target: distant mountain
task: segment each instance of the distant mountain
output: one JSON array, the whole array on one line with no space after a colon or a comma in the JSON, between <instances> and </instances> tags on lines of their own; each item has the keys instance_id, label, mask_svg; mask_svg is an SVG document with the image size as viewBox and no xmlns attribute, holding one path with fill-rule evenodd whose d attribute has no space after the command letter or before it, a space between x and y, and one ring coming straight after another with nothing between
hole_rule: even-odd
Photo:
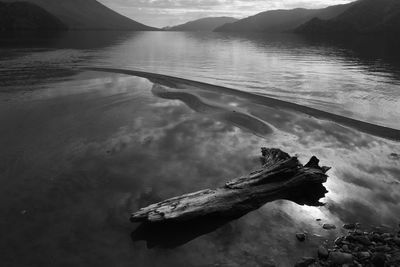
<instances>
[{"instance_id":1,"label":"distant mountain","mask_svg":"<svg viewBox=\"0 0 400 267\"><path fill-rule=\"evenodd\" d=\"M217 28L227 23L232 23L238 20L238 19L230 17L206 17L208 18L204 18L188 22L187 23L175 26L169 27L164 28L164 30L173 31L212 31Z\"/></svg>"},{"instance_id":2,"label":"distant mountain","mask_svg":"<svg viewBox=\"0 0 400 267\"><path fill-rule=\"evenodd\" d=\"M117 13L95 0L25 0L23 1L35 4L41 7L59 19L72 30L154 30L156 29L137 22L121 15ZM17 2L17 0L1 0L4 2Z\"/></svg>"},{"instance_id":3,"label":"distant mountain","mask_svg":"<svg viewBox=\"0 0 400 267\"><path fill-rule=\"evenodd\" d=\"M69 28L64 24L57 18L42 8L34 4L24 2L6 3L0 2L0 32L3 31L13 32L14 31L53 31L66 30Z\"/></svg>"},{"instance_id":4,"label":"distant mountain","mask_svg":"<svg viewBox=\"0 0 400 267\"><path fill-rule=\"evenodd\" d=\"M313 19L297 28L296 32L300 33L315 34L319 34L324 33L328 34L335 33L393 33L395 32L400 33L400 0L359 0L345 11L341 14L329 20Z\"/></svg>"},{"instance_id":5,"label":"distant mountain","mask_svg":"<svg viewBox=\"0 0 400 267\"><path fill-rule=\"evenodd\" d=\"M245 18L236 22L223 25L214 31L223 32L284 32L291 31L313 18L328 19L334 18L349 8L351 4L347 4L343 5L338 5L320 9L306 9L300 8L289 10L275 10L263 12L247 18Z\"/></svg>"}]
</instances>

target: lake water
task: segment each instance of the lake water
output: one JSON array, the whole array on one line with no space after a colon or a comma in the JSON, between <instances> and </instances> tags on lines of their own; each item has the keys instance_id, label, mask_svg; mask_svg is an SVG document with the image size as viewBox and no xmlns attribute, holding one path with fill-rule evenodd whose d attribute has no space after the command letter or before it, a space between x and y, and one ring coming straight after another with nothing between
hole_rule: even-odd
<instances>
[{"instance_id":1,"label":"lake water","mask_svg":"<svg viewBox=\"0 0 400 267\"><path fill-rule=\"evenodd\" d=\"M365 37L352 40L313 39L294 35L245 35L210 33L141 32L135 33L86 33L82 32L48 36L2 36L0 42L0 211L3 215L0 225L0 262L5 266L263 266L274 261L277 266L290 266L303 256L314 256L317 246L324 241L329 242L342 231L340 227L343 223L359 222L366 227L380 225L396 226L400 219L400 56L397 40L380 40ZM321 159L322 165L332 166L326 186L329 192L323 200L325 207L300 206L290 201L278 200L176 248L147 248L145 242L132 242L130 235L138 225L129 222L130 213L142 207L167 198L207 188L214 188L229 180L258 168L261 146L280 148L305 162L314 154ZM174 77L174 86L136 75L128 70L156 73L200 82L189 83ZM304 244L296 241L295 232L309 232L309 238ZM328 231L321 229L324 222L338 225L336 230ZM99 72L89 68L107 68Z\"/></svg>"}]
</instances>

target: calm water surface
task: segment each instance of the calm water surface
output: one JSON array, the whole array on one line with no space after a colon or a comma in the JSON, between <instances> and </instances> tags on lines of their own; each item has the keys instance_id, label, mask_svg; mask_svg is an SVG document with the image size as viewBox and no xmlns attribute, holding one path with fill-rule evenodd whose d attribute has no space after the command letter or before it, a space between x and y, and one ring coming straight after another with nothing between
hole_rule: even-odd
<instances>
[{"instance_id":1,"label":"calm water surface","mask_svg":"<svg viewBox=\"0 0 400 267\"><path fill-rule=\"evenodd\" d=\"M227 35L221 34L140 32L136 33L73 33L58 36L0 37L0 211L3 215L0 225L0 258L4 266L263 266L274 261L278 266L290 266L302 256L315 256L315 248L325 240L331 241L342 230L326 231L320 228L323 223L361 222L365 226L384 224L394 226L398 223L400 211L400 137L389 140L362 132L355 127L303 114L300 110L292 110L266 104L255 98L198 85L177 84L173 87L131 75L86 70L82 67L102 67L153 72L232 88L255 95L271 97L400 131L400 57L396 43L361 39L348 41L338 40L318 40L292 35ZM324 165L333 166L326 186L329 192L323 200L327 205L321 208L300 206L288 201L268 203L260 209L175 249L147 249L144 242L132 242L129 235L137 226L128 222L130 212L157 201L192 191L219 186L227 180L244 174L259 167L258 157L260 146L278 147L300 158L304 163L312 155L318 156ZM306 230L311 237L305 244L296 242L295 233Z\"/></svg>"}]
</instances>

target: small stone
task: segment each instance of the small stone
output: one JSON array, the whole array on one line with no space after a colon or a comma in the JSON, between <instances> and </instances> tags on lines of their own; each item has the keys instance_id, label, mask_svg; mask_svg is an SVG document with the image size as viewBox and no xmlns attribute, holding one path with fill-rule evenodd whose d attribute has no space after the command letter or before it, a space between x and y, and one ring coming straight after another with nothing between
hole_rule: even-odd
<instances>
[{"instance_id":1,"label":"small stone","mask_svg":"<svg viewBox=\"0 0 400 267\"><path fill-rule=\"evenodd\" d=\"M349 230L353 230L357 228L356 224L352 223L350 224L345 224L344 223L343 228Z\"/></svg>"},{"instance_id":2,"label":"small stone","mask_svg":"<svg viewBox=\"0 0 400 267\"><path fill-rule=\"evenodd\" d=\"M334 243L335 245L340 246L340 245L344 239L344 237L339 237L335 239Z\"/></svg>"},{"instance_id":3,"label":"small stone","mask_svg":"<svg viewBox=\"0 0 400 267\"><path fill-rule=\"evenodd\" d=\"M380 234L374 233L371 239L376 242L383 242L383 238L379 235Z\"/></svg>"},{"instance_id":4,"label":"small stone","mask_svg":"<svg viewBox=\"0 0 400 267\"><path fill-rule=\"evenodd\" d=\"M21 215L23 215L27 214L27 210L22 210L21 213Z\"/></svg>"},{"instance_id":5,"label":"small stone","mask_svg":"<svg viewBox=\"0 0 400 267\"><path fill-rule=\"evenodd\" d=\"M323 229L328 230L336 229L336 226L332 224L323 224Z\"/></svg>"},{"instance_id":6,"label":"small stone","mask_svg":"<svg viewBox=\"0 0 400 267\"><path fill-rule=\"evenodd\" d=\"M386 256L382 253L375 253L372 257L371 261L375 267L384 267L385 265L386 260Z\"/></svg>"},{"instance_id":7,"label":"small stone","mask_svg":"<svg viewBox=\"0 0 400 267\"><path fill-rule=\"evenodd\" d=\"M363 235L364 233L364 232L358 229L353 232L358 235Z\"/></svg>"},{"instance_id":8,"label":"small stone","mask_svg":"<svg viewBox=\"0 0 400 267\"><path fill-rule=\"evenodd\" d=\"M301 260L295 264L295 267L307 267L315 263L316 261L316 259L315 258L307 257L303 257L302 260Z\"/></svg>"},{"instance_id":9,"label":"small stone","mask_svg":"<svg viewBox=\"0 0 400 267\"><path fill-rule=\"evenodd\" d=\"M345 252L349 251L349 249L348 245L343 245L342 248Z\"/></svg>"},{"instance_id":10,"label":"small stone","mask_svg":"<svg viewBox=\"0 0 400 267\"><path fill-rule=\"evenodd\" d=\"M329 253L327 249L323 246L321 246L323 245L319 246L318 251L318 257L321 259L327 259L329 255Z\"/></svg>"},{"instance_id":11,"label":"small stone","mask_svg":"<svg viewBox=\"0 0 400 267\"><path fill-rule=\"evenodd\" d=\"M306 237L307 236L303 233L296 233L296 238L301 242L305 241Z\"/></svg>"},{"instance_id":12,"label":"small stone","mask_svg":"<svg viewBox=\"0 0 400 267\"><path fill-rule=\"evenodd\" d=\"M392 236L388 233L385 233L380 236L384 239L389 238Z\"/></svg>"},{"instance_id":13,"label":"small stone","mask_svg":"<svg viewBox=\"0 0 400 267\"><path fill-rule=\"evenodd\" d=\"M363 245L367 246L371 245L371 241L367 238L369 237L363 236L357 236L353 237L355 241Z\"/></svg>"},{"instance_id":14,"label":"small stone","mask_svg":"<svg viewBox=\"0 0 400 267\"><path fill-rule=\"evenodd\" d=\"M336 252L331 252L329 255L329 259L334 265L338 265L349 264L353 262L353 255L348 253Z\"/></svg>"},{"instance_id":15,"label":"small stone","mask_svg":"<svg viewBox=\"0 0 400 267\"><path fill-rule=\"evenodd\" d=\"M357 257L361 259L362 260L370 258L371 256L369 252L359 252L357 255Z\"/></svg>"}]
</instances>

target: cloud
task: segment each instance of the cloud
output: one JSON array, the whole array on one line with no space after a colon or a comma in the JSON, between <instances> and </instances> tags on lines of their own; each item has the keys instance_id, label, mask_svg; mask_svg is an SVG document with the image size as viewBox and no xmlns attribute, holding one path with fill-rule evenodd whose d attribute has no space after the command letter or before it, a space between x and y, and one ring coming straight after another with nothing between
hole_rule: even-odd
<instances>
[{"instance_id":1,"label":"cloud","mask_svg":"<svg viewBox=\"0 0 400 267\"><path fill-rule=\"evenodd\" d=\"M348 3L353 0L99 0L105 5L131 18L152 26L156 26L160 27L177 24L207 16L232 16L240 18L256 14L263 11L277 9L288 9L300 7L309 8L319 8L331 5Z\"/></svg>"}]
</instances>

